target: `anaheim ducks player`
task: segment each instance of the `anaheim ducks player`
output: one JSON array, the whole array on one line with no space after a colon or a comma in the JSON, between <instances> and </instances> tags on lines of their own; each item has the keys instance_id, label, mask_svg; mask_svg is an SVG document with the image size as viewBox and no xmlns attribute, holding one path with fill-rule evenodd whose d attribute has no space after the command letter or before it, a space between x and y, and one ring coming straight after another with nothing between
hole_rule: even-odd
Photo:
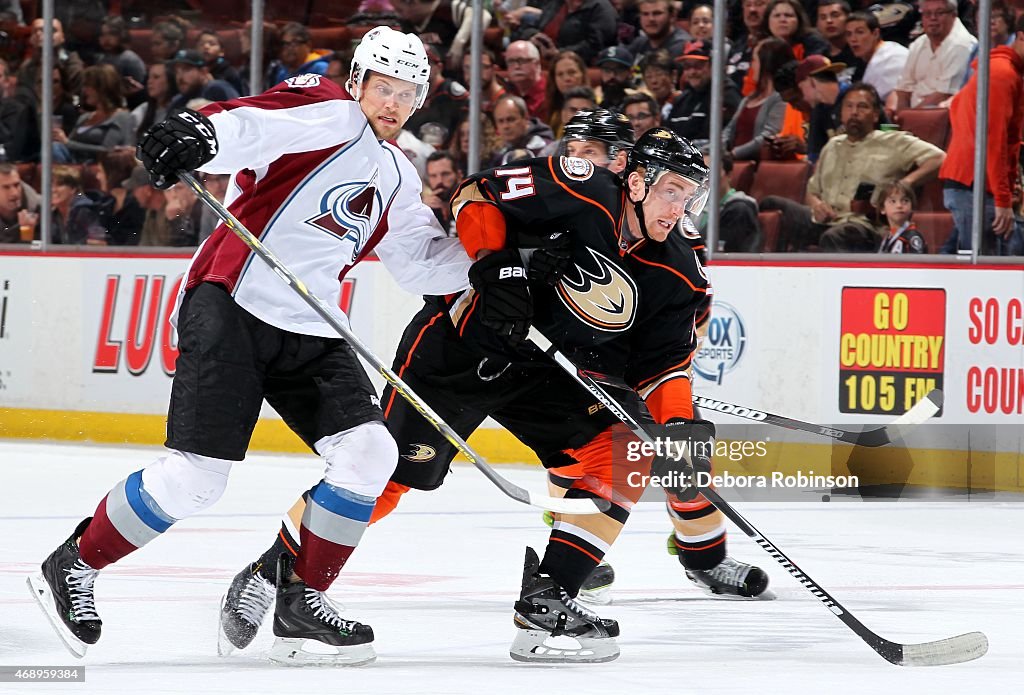
<instances>
[{"instance_id":1,"label":"anaheim ducks player","mask_svg":"<svg viewBox=\"0 0 1024 695\"><path fill-rule=\"evenodd\" d=\"M623 179L580 158L540 158L479 173L463 182L452 200L460 239L476 263L469 269L473 290L428 302L406 329L393 366L462 436L469 436L489 415L533 449L566 495L604 497L613 505L601 515L556 516L543 562L528 548L522 591L514 607L518 632L510 653L519 660L558 662L613 660L618 654L616 621L603 620L574 601L578 591L615 540L642 490L622 485L624 444L631 435L581 387L524 340L531 322L578 364L627 380L658 422L686 426L693 414L687 370L695 344L693 325L706 300L709 285L693 250L674 229L684 210L698 214L707 197L707 169L699 152L670 131L656 128L643 136L630 153ZM408 489L432 490L441 485L456 451L402 399L386 389L382 405L401 452L399 466L374 510L373 521L389 513ZM700 504L691 517L711 528L703 544L686 550L685 559L695 575L748 594L761 593L768 583L763 571L725 556L725 534L712 507ZM274 545L245 572L256 574L278 554L295 550L294 522L304 505L301 500L290 512ZM576 648L550 651L544 640L564 635L576 639ZM561 238L570 238L569 263L559 256ZM700 423L703 438L714 436L711 423ZM262 616L256 616L246 633L250 642ZM229 600L221 622L235 621ZM684 490L680 496L700 500L692 490ZM532 252L528 269L523 255Z\"/></svg>"}]
</instances>

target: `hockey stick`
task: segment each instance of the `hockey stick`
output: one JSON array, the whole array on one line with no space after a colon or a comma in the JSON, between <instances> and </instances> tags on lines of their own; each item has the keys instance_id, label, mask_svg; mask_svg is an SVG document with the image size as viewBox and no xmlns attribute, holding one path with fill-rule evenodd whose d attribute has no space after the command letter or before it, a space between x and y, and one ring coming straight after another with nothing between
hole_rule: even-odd
<instances>
[{"instance_id":1,"label":"hockey stick","mask_svg":"<svg viewBox=\"0 0 1024 695\"><path fill-rule=\"evenodd\" d=\"M938 389L933 389L909 410L889 424L885 426L858 432L805 422L783 416L752 409L715 399L694 395L693 402L703 410L714 411L757 422L762 422L793 430L805 431L856 445L871 447L879 447L893 442L902 437L908 430L928 420L938 412L943 403L943 392Z\"/></svg>"},{"instance_id":2,"label":"hockey stick","mask_svg":"<svg viewBox=\"0 0 1024 695\"><path fill-rule=\"evenodd\" d=\"M237 236L287 284L368 363L408 402L482 473L506 495L517 501L547 510L568 514L586 514L599 513L610 508L608 501L582 498L560 498L534 494L501 476L396 374L386 365L336 316L328 305L311 293L297 277L188 172L179 172L179 178L193 188L199 198L214 211Z\"/></svg>"},{"instance_id":3,"label":"hockey stick","mask_svg":"<svg viewBox=\"0 0 1024 695\"><path fill-rule=\"evenodd\" d=\"M818 584L799 568L770 540L761 533L711 487L697 486L704 497L766 551L835 615L875 651L892 664L903 666L929 666L959 663L979 658L988 651L987 637L981 632L972 632L941 640L917 644L901 644L882 638L864 625ZM655 437L606 392L593 374L577 367L537 330L531 327L529 336L532 341L624 423L643 442L654 443Z\"/></svg>"}]
</instances>

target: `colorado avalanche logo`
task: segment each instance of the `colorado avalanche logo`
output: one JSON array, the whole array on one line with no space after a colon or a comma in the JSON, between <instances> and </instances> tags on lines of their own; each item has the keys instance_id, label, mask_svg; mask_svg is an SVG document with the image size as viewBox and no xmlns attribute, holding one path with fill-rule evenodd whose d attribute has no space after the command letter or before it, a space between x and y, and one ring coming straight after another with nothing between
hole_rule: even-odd
<instances>
[{"instance_id":1,"label":"colorado avalanche logo","mask_svg":"<svg viewBox=\"0 0 1024 695\"><path fill-rule=\"evenodd\" d=\"M616 265L600 253L588 247L589 252L597 266L596 271L575 265L576 277L571 277L572 271L563 276L556 289L558 297L570 311L587 324L601 330L613 332L625 331L633 324L637 307L637 289L633 280Z\"/></svg>"},{"instance_id":2,"label":"colorado avalanche logo","mask_svg":"<svg viewBox=\"0 0 1024 695\"><path fill-rule=\"evenodd\" d=\"M320 200L320 211L305 222L342 240L349 240L353 243L352 262L354 262L379 223L383 206L374 175L367 181L359 181L340 184L328 190Z\"/></svg>"}]
</instances>

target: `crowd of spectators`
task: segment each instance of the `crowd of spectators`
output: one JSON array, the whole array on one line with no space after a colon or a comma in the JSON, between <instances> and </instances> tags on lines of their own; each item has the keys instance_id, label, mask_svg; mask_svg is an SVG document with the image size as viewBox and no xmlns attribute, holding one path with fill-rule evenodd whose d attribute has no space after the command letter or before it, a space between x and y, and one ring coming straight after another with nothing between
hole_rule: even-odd
<instances>
[{"instance_id":1,"label":"crowd of spectators","mask_svg":"<svg viewBox=\"0 0 1024 695\"><path fill-rule=\"evenodd\" d=\"M315 73L345 86L353 43L371 27L381 23L418 34L427 45L432 74L427 102L410 120L398 140L423 177L423 197L446 229L452 226L446 198L466 171L470 120L478 117L482 132L480 166L501 166L525 157L558 154L563 126L578 111L599 106L624 113L638 135L661 124L706 149L710 144L713 6L702 0L484 0L485 47L480 63L482 113L469 113L470 0L372 0L306 4L306 24L294 21L296 8L283 4L264 26L264 73L251 79L249 29L241 2L234 17L205 16L186 0L161 0L151 3L57 0L54 27L53 104L42 105L41 53L43 20L30 15L39 2L0 2L0 244L38 240L39 209L48 204L53 211L50 244L194 246L211 233L218 222L184 187L154 190L133 155L140 134L175 110L250 94L253 82L269 86L299 74ZM731 0L727 1L724 113L720 251L958 252L971 246L978 0ZM1024 255L1020 152L1024 102L1024 0L993 0L990 28L992 73L983 253ZM42 115L53 113L52 191L38 191ZM787 195L757 195L759 190L780 190L757 176L788 172L795 185ZM345 7L341 17L310 16L317 6ZM206 177L211 190L224 194L226 177ZM782 221L763 231L762 220Z\"/></svg>"}]
</instances>

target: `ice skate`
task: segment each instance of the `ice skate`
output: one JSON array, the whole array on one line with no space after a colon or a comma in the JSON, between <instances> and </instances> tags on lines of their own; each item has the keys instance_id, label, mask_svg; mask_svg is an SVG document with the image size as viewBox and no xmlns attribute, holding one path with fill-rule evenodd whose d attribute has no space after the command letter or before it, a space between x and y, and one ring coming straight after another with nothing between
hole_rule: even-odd
<instances>
[{"instance_id":1,"label":"ice skate","mask_svg":"<svg viewBox=\"0 0 1024 695\"><path fill-rule=\"evenodd\" d=\"M768 588L769 582L768 575L759 567L738 561L728 556L711 570L691 570L684 567L686 577L698 587L716 597L735 599L774 600L777 596ZM668 553L682 560L675 542L675 536L673 532L668 539Z\"/></svg>"},{"instance_id":2,"label":"ice skate","mask_svg":"<svg viewBox=\"0 0 1024 695\"><path fill-rule=\"evenodd\" d=\"M255 564L250 564L235 576L226 594L222 599L219 617L218 644L218 655L227 656L237 649L244 649L252 642L274 602L276 594L275 587L258 572Z\"/></svg>"},{"instance_id":3,"label":"ice skate","mask_svg":"<svg viewBox=\"0 0 1024 695\"><path fill-rule=\"evenodd\" d=\"M273 631L277 638L270 654L270 659L278 664L304 666L310 665L351 666L365 664L373 661L377 658L372 645L374 637L372 627L350 620L343 620L324 592L310 588L303 582L290 582L285 579L291 572L290 558L282 557L278 565L278 581Z\"/></svg>"},{"instance_id":4,"label":"ice skate","mask_svg":"<svg viewBox=\"0 0 1024 695\"><path fill-rule=\"evenodd\" d=\"M98 572L81 559L76 539L83 533L91 518L80 523L71 536L47 557L41 566L41 572L28 578L27 582L33 596L37 601L65 646L77 658L83 658L89 645L95 644L100 639L102 623L95 609L94 582Z\"/></svg>"},{"instance_id":5,"label":"ice skate","mask_svg":"<svg viewBox=\"0 0 1024 695\"><path fill-rule=\"evenodd\" d=\"M578 595L577 600L594 605L609 605L612 601L611 589L615 579L615 573L613 568L609 563L602 561L589 575L582 586Z\"/></svg>"},{"instance_id":6,"label":"ice skate","mask_svg":"<svg viewBox=\"0 0 1024 695\"><path fill-rule=\"evenodd\" d=\"M618 657L620 652L615 639L620 634L617 621L602 618L583 607L552 579L538 573L540 562L536 552L527 547L521 595L515 606L514 622L518 629L510 650L510 656L516 661L550 663L591 663L611 661Z\"/></svg>"}]
</instances>

